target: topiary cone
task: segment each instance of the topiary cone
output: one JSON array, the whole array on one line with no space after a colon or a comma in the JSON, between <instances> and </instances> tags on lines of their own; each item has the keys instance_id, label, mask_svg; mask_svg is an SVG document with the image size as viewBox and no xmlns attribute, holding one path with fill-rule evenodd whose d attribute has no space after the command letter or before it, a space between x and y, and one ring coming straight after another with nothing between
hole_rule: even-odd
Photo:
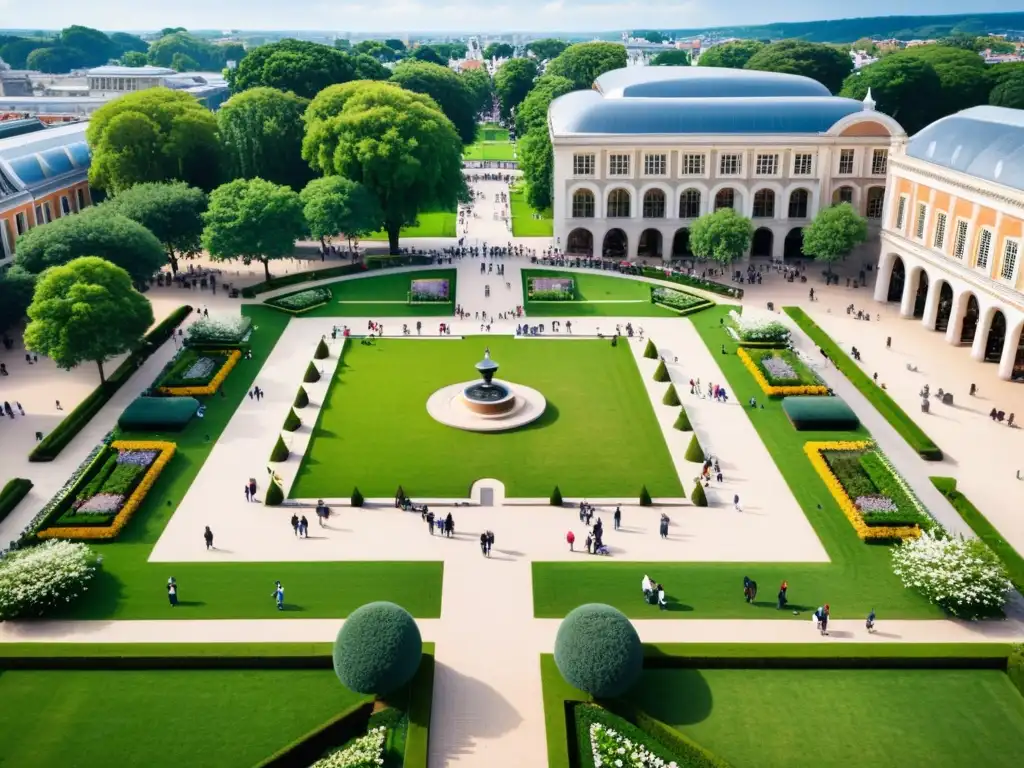
<instances>
[{"instance_id":1,"label":"topiary cone","mask_svg":"<svg viewBox=\"0 0 1024 768\"><path fill-rule=\"evenodd\" d=\"M278 506L283 502L284 498L283 491L278 483L272 479L265 495L264 504L268 506Z\"/></svg>"},{"instance_id":2,"label":"topiary cone","mask_svg":"<svg viewBox=\"0 0 1024 768\"><path fill-rule=\"evenodd\" d=\"M670 377L665 364L664 360L660 360L653 377L655 381L663 383L670 381Z\"/></svg>"},{"instance_id":3,"label":"topiary cone","mask_svg":"<svg viewBox=\"0 0 1024 768\"><path fill-rule=\"evenodd\" d=\"M691 494L691 502L698 507L707 507L708 504L705 492L698 477L696 484Z\"/></svg>"},{"instance_id":4,"label":"topiary cone","mask_svg":"<svg viewBox=\"0 0 1024 768\"><path fill-rule=\"evenodd\" d=\"M290 409L284 423L283 428L285 431L294 432L301 426L301 419L295 414L294 410Z\"/></svg>"},{"instance_id":5,"label":"topiary cone","mask_svg":"<svg viewBox=\"0 0 1024 768\"><path fill-rule=\"evenodd\" d=\"M648 339L647 343L643 354L645 358L650 359L658 359L658 354L657 349L652 340Z\"/></svg>"},{"instance_id":6,"label":"topiary cone","mask_svg":"<svg viewBox=\"0 0 1024 768\"><path fill-rule=\"evenodd\" d=\"M560 490L558 486L556 485L550 497L549 502L551 506L559 507L563 506L563 498Z\"/></svg>"},{"instance_id":7,"label":"topiary cone","mask_svg":"<svg viewBox=\"0 0 1024 768\"><path fill-rule=\"evenodd\" d=\"M307 383L314 383L320 380L320 373L311 361L308 366L304 376L303 381Z\"/></svg>"},{"instance_id":8,"label":"topiary cone","mask_svg":"<svg viewBox=\"0 0 1024 768\"><path fill-rule=\"evenodd\" d=\"M700 444L696 435L693 435L690 443L685 453L685 460L695 463L703 463L705 460L705 454Z\"/></svg>"},{"instance_id":9,"label":"topiary cone","mask_svg":"<svg viewBox=\"0 0 1024 768\"><path fill-rule=\"evenodd\" d=\"M663 404L670 406L679 406L681 403L673 383L670 385L663 398Z\"/></svg>"},{"instance_id":10,"label":"topiary cone","mask_svg":"<svg viewBox=\"0 0 1024 768\"><path fill-rule=\"evenodd\" d=\"M356 507L362 507L364 503L364 498L360 491L359 491L358 487L354 487L350 500L351 506Z\"/></svg>"},{"instance_id":11,"label":"topiary cone","mask_svg":"<svg viewBox=\"0 0 1024 768\"><path fill-rule=\"evenodd\" d=\"M290 452L280 435L272 451L270 458L271 462L282 462L288 459Z\"/></svg>"},{"instance_id":12,"label":"topiary cone","mask_svg":"<svg viewBox=\"0 0 1024 768\"><path fill-rule=\"evenodd\" d=\"M308 395L303 387L300 386L293 404L295 408L305 408L309 403Z\"/></svg>"},{"instance_id":13,"label":"topiary cone","mask_svg":"<svg viewBox=\"0 0 1024 768\"><path fill-rule=\"evenodd\" d=\"M680 412L674 424L674 428L681 431L692 431L692 426L685 408L681 408Z\"/></svg>"},{"instance_id":14,"label":"topiary cone","mask_svg":"<svg viewBox=\"0 0 1024 768\"><path fill-rule=\"evenodd\" d=\"M640 506L652 506L652 500L647 488L646 489L646 485L643 485L639 496L639 502Z\"/></svg>"},{"instance_id":15,"label":"topiary cone","mask_svg":"<svg viewBox=\"0 0 1024 768\"><path fill-rule=\"evenodd\" d=\"M314 358L320 360L329 358L329 349L324 340L321 338L315 351Z\"/></svg>"}]
</instances>

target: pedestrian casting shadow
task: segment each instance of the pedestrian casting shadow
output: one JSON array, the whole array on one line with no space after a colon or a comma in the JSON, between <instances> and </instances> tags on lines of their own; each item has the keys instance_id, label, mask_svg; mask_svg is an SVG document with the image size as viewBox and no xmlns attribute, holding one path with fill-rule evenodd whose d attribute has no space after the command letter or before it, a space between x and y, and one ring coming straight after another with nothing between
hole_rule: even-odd
<instances>
[{"instance_id":1,"label":"pedestrian casting shadow","mask_svg":"<svg viewBox=\"0 0 1024 768\"><path fill-rule=\"evenodd\" d=\"M853 633L848 631L834 630L829 629L827 636L835 638L849 638L853 637Z\"/></svg>"},{"instance_id":2,"label":"pedestrian casting shadow","mask_svg":"<svg viewBox=\"0 0 1024 768\"><path fill-rule=\"evenodd\" d=\"M670 596L666 596L666 604L664 610L672 612L691 612L695 609L691 605L681 602L677 598Z\"/></svg>"},{"instance_id":3,"label":"pedestrian casting shadow","mask_svg":"<svg viewBox=\"0 0 1024 768\"><path fill-rule=\"evenodd\" d=\"M891 639L897 640L902 638L902 636L896 633L887 633L876 631L871 634L880 638Z\"/></svg>"},{"instance_id":4,"label":"pedestrian casting shadow","mask_svg":"<svg viewBox=\"0 0 1024 768\"><path fill-rule=\"evenodd\" d=\"M205 601L189 600L179 600L176 607L189 607L191 608L202 607L206 605Z\"/></svg>"},{"instance_id":5,"label":"pedestrian casting shadow","mask_svg":"<svg viewBox=\"0 0 1024 768\"><path fill-rule=\"evenodd\" d=\"M434 672L434 695L430 734L431 754L437 756L436 765L450 765L457 756L472 753L480 748L479 741L497 738L521 725L522 717L501 693L486 683L460 673L445 664L437 663ZM454 717L461 710L475 715L472 719ZM429 763L436 764L432 758Z\"/></svg>"},{"instance_id":6,"label":"pedestrian casting shadow","mask_svg":"<svg viewBox=\"0 0 1024 768\"><path fill-rule=\"evenodd\" d=\"M700 670L696 669L675 669L665 667L656 648L652 648L645 653L645 670L640 682L627 697L651 716L673 726L699 723L708 718L713 710L713 697L711 689ZM685 691L685 695L680 695L679 691Z\"/></svg>"},{"instance_id":7,"label":"pedestrian casting shadow","mask_svg":"<svg viewBox=\"0 0 1024 768\"><path fill-rule=\"evenodd\" d=\"M235 554L232 550L219 547L212 547L209 551L213 553L220 554Z\"/></svg>"},{"instance_id":8,"label":"pedestrian casting shadow","mask_svg":"<svg viewBox=\"0 0 1024 768\"><path fill-rule=\"evenodd\" d=\"M807 606L787 602L783 609L783 611L803 613L813 610ZM760 601L756 600L751 604L755 607L760 608L767 608L777 610L779 611L777 601L770 601L764 600Z\"/></svg>"}]
</instances>

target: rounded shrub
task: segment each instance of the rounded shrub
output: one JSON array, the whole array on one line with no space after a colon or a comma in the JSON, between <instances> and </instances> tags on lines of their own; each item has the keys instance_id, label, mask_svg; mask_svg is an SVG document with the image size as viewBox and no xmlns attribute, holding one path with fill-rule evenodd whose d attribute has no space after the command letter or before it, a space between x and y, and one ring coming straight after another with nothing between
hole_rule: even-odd
<instances>
[{"instance_id":1,"label":"rounded shrub","mask_svg":"<svg viewBox=\"0 0 1024 768\"><path fill-rule=\"evenodd\" d=\"M365 499L359 490L358 487L354 487L353 491L351 495L350 500L351 506L356 507L363 507Z\"/></svg>"},{"instance_id":2,"label":"rounded shrub","mask_svg":"<svg viewBox=\"0 0 1024 768\"><path fill-rule=\"evenodd\" d=\"M558 629L554 651L555 664L568 683L597 698L613 698L626 692L637 680L642 672L643 654L641 643L636 630L623 613L608 605L591 603L579 606L567 615Z\"/></svg>"},{"instance_id":3,"label":"rounded shrub","mask_svg":"<svg viewBox=\"0 0 1024 768\"><path fill-rule=\"evenodd\" d=\"M681 431L692 431L692 426L685 408L681 408L680 412L674 424L674 428Z\"/></svg>"},{"instance_id":4,"label":"rounded shrub","mask_svg":"<svg viewBox=\"0 0 1024 768\"><path fill-rule=\"evenodd\" d=\"M670 381L670 377L665 364L664 360L660 360L653 377L655 381L663 383Z\"/></svg>"},{"instance_id":5,"label":"rounded shrub","mask_svg":"<svg viewBox=\"0 0 1024 768\"><path fill-rule=\"evenodd\" d=\"M333 665L338 678L345 687L357 693L383 695L391 693L409 682L420 666L422 654L422 639L414 618L403 608L391 602L374 602L362 606L349 615L337 635L333 648Z\"/></svg>"},{"instance_id":6,"label":"rounded shrub","mask_svg":"<svg viewBox=\"0 0 1024 768\"><path fill-rule=\"evenodd\" d=\"M304 375L303 381L307 383L314 383L320 380L320 373L312 362L310 362Z\"/></svg>"},{"instance_id":7,"label":"rounded shrub","mask_svg":"<svg viewBox=\"0 0 1024 768\"><path fill-rule=\"evenodd\" d=\"M308 395L304 388L300 386L294 401L293 406L300 409L308 406L309 402Z\"/></svg>"},{"instance_id":8,"label":"rounded shrub","mask_svg":"<svg viewBox=\"0 0 1024 768\"><path fill-rule=\"evenodd\" d=\"M651 506L653 502L650 495L648 490L644 484L640 490L639 501L640 506Z\"/></svg>"},{"instance_id":9,"label":"rounded shrub","mask_svg":"<svg viewBox=\"0 0 1024 768\"><path fill-rule=\"evenodd\" d=\"M648 359L658 359L658 354L657 349L652 340L648 339L644 352L644 357Z\"/></svg>"},{"instance_id":10,"label":"rounded shrub","mask_svg":"<svg viewBox=\"0 0 1024 768\"><path fill-rule=\"evenodd\" d=\"M556 485L550 497L549 502L551 506L559 507L563 506L563 499L562 495L558 486Z\"/></svg>"},{"instance_id":11,"label":"rounded shrub","mask_svg":"<svg viewBox=\"0 0 1024 768\"><path fill-rule=\"evenodd\" d=\"M703 486L702 486L699 478L697 478L695 486L690 498L694 506L701 507L707 507L708 503L706 495Z\"/></svg>"},{"instance_id":12,"label":"rounded shrub","mask_svg":"<svg viewBox=\"0 0 1024 768\"><path fill-rule=\"evenodd\" d=\"M290 452L280 435L272 451L270 458L271 462L282 462L288 460Z\"/></svg>"},{"instance_id":13,"label":"rounded shrub","mask_svg":"<svg viewBox=\"0 0 1024 768\"><path fill-rule=\"evenodd\" d=\"M301 419L295 414L294 410L290 409L284 423L283 428L285 431L294 432L301 426Z\"/></svg>"},{"instance_id":14,"label":"rounded shrub","mask_svg":"<svg viewBox=\"0 0 1024 768\"><path fill-rule=\"evenodd\" d=\"M275 480L271 480L265 495L264 502L265 506L279 506L284 500L283 490Z\"/></svg>"},{"instance_id":15,"label":"rounded shrub","mask_svg":"<svg viewBox=\"0 0 1024 768\"><path fill-rule=\"evenodd\" d=\"M319 342L315 351L314 358L320 360L329 358L329 349L325 341L322 338Z\"/></svg>"},{"instance_id":16,"label":"rounded shrub","mask_svg":"<svg viewBox=\"0 0 1024 768\"><path fill-rule=\"evenodd\" d=\"M690 462L697 463L703 463L705 460L705 453L696 435L693 435L684 455L685 459Z\"/></svg>"},{"instance_id":17,"label":"rounded shrub","mask_svg":"<svg viewBox=\"0 0 1024 768\"><path fill-rule=\"evenodd\" d=\"M663 398L663 404L670 406L679 406L681 403L673 383L670 385Z\"/></svg>"}]
</instances>

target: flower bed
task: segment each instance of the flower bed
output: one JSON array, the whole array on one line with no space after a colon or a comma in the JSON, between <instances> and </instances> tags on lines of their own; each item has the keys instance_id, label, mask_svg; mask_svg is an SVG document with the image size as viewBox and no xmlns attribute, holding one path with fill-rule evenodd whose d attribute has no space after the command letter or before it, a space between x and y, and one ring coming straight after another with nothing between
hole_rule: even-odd
<instances>
[{"instance_id":1,"label":"flower bed","mask_svg":"<svg viewBox=\"0 0 1024 768\"><path fill-rule=\"evenodd\" d=\"M204 317L192 324L188 329L186 339L186 345L204 347L223 345L228 346L241 344L248 336L251 331L252 322L250 318L245 316L236 316L232 317Z\"/></svg>"},{"instance_id":2,"label":"flower bed","mask_svg":"<svg viewBox=\"0 0 1024 768\"><path fill-rule=\"evenodd\" d=\"M532 301L573 301L577 299L575 280L567 277L528 277L527 282L527 300Z\"/></svg>"},{"instance_id":3,"label":"flower bed","mask_svg":"<svg viewBox=\"0 0 1024 768\"><path fill-rule=\"evenodd\" d=\"M383 752L387 728L382 726L370 729L366 735L357 738L344 747L329 754L312 765L311 768L379 768L383 763Z\"/></svg>"},{"instance_id":4,"label":"flower bed","mask_svg":"<svg viewBox=\"0 0 1024 768\"><path fill-rule=\"evenodd\" d=\"M729 324L739 342L788 344L791 335L789 330L781 321L755 318L748 318L732 310L729 314Z\"/></svg>"},{"instance_id":5,"label":"flower bed","mask_svg":"<svg viewBox=\"0 0 1024 768\"><path fill-rule=\"evenodd\" d=\"M597 723L592 723L590 727L590 742L595 766L613 766L620 768L678 768L676 761L666 762L642 744L634 742L612 729Z\"/></svg>"},{"instance_id":6,"label":"flower bed","mask_svg":"<svg viewBox=\"0 0 1024 768\"><path fill-rule=\"evenodd\" d=\"M805 451L815 469L862 540L873 543L887 543L920 537L922 529L931 530L940 528L917 500L909 488L884 457L874 449L871 441L837 441L833 442L809 442L805 444ZM886 497L896 506L896 512L881 509L859 508L855 500L861 497ZM862 466L862 456L873 456L867 462L872 469L872 475Z\"/></svg>"},{"instance_id":7,"label":"flower bed","mask_svg":"<svg viewBox=\"0 0 1024 768\"><path fill-rule=\"evenodd\" d=\"M331 290L327 286L308 289L295 293L269 299L264 303L292 314L299 314L329 303L332 297Z\"/></svg>"},{"instance_id":8,"label":"flower bed","mask_svg":"<svg viewBox=\"0 0 1024 768\"><path fill-rule=\"evenodd\" d=\"M163 469L173 456L176 447L174 443L158 441L115 441L109 446L118 452L114 467L93 496L83 501L72 514L64 514L55 526L44 529L37 534L40 539L66 538L75 539L111 539L117 536L140 505ZM140 463L148 454L154 457L147 467ZM83 517L80 522L73 519L80 513ZM121 454L126 454L126 461L120 462ZM102 470L106 470L109 460L105 460ZM60 525L63 521L71 524Z\"/></svg>"},{"instance_id":9,"label":"flower bed","mask_svg":"<svg viewBox=\"0 0 1024 768\"><path fill-rule=\"evenodd\" d=\"M808 368L792 353L786 350L747 350L740 346L737 350L737 355L767 396L776 397L799 395L819 396L828 394L828 388L822 384L815 374ZM773 374L764 361L769 359L779 361L792 373L795 379L770 378ZM786 373L780 364L776 369L778 373ZM787 380L795 383L786 384Z\"/></svg>"},{"instance_id":10,"label":"flower bed","mask_svg":"<svg viewBox=\"0 0 1024 768\"><path fill-rule=\"evenodd\" d=\"M86 590L88 581L93 577L95 570L92 564L92 554L86 545L64 541L54 541L12 553L0 560L0 620L42 616L52 608L70 602Z\"/></svg>"},{"instance_id":11,"label":"flower bed","mask_svg":"<svg viewBox=\"0 0 1024 768\"><path fill-rule=\"evenodd\" d=\"M447 303L451 301L449 280L444 278L412 279L410 286L409 299L410 303Z\"/></svg>"},{"instance_id":12,"label":"flower bed","mask_svg":"<svg viewBox=\"0 0 1024 768\"><path fill-rule=\"evenodd\" d=\"M174 364L168 373L161 375L155 387L157 394L171 396L207 396L215 394L223 382L242 356L240 350L219 350L201 353L187 348L181 355L182 361ZM205 384L189 384L185 374L195 369L196 365L201 360L211 360L220 367L209 376ZM175 373L180 367L181 373ZM191 356L196 356L194 363Z\"/></svg>"},{"instance_id":13,"label":"flower bed","mask_svg":"<svg viewBox=\"0 0 1024 768\"><path fill-rule=\"evenodd\" d=\"M685 292L662 287L655 287L651 289L651 302L683 314L687 314L713 304L709 299Z\"/></svg>"}]
</instances>

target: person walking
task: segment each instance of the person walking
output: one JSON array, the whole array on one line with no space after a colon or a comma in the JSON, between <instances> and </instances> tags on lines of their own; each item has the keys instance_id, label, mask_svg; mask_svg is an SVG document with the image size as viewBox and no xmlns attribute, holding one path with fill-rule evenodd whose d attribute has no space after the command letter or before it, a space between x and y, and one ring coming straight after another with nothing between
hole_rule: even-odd
<instances>
[{"instance_id":1,"label":"person walking","mask_svg":"<svg viewBox=\"0 0 1024 768\"><path fill-rule=\"evenodd\" d=\"M827 627L829 619L830 607L827 603L817 609L814 614L814 619L821 635L826 637L828 634Z\"/></svg>"},{"instance_id":2,"label":"person walking","mask_svg":"<svg viewBox=\"0 0 1024 768\"><path fill-rule=\"evenodd\" d=\"M487 536L486 532L480 534L480 544L482 553L486 558L487 554Z\"/></svg>"},{"instance_id":3,"label":"person walking","mask_svg":"<svg viewBox=\"0 0 1024 768\"><path fill-rule=\"evenodd\" d=\"M178 587L175 579L173 576L169 578L167 586L167 592L170 605L174 608L178 603Z\"/></svg>"},{"instance_id":4,"label":"person walking","mask_svg":"<svg viewBox=\"0 0 1024 768\"><path fill-rule=\"evenodd\" d=\"M661 539L667 539L668 533L669 524L670 520L666 513L662 513L660 520L659 531Z\"/></svg>"},{"instance_id":5,"label":"person walking","mask_svg":"<svg viewBox=\"0 0 1024 768\"><path fill-rule=\"evenodd\" d=\"M215 548L213 544L214 537L210 527L206 525L204 533L204 538L207 550L213 549Z\"/></svg>"},{"instance_id":6,"label":"person walking","mask_svg":"<svg viewBox=\"0 0 1024 768\"><path fill-rule=\"evenodd\" d=\"M613 519L614 529L617 530L621 527L621 509L618 504L613 515Z\"/></svg>"},{"instance_id":7,"label":"person walking","mask_svg":"<svg viewBox=\"0 0 1024 768\"><path fill-rule=\"evenodd\" d=\"M433 512L428 511L425 518L428 524L428 530L430 535L434 535L434 521L435 517Z\"/></svg>"},{"instance_id":8,"label":"person walking","mask_svg":"<svg viewBox=\"0 0 1024 768\"><path fill-rule=\"evenodd\" d=\"M492 548L494 544L495 538L494 532L489 530L485 532L487 538L486 553L487 557L490 557L490 553Z\"/></svg>"},{"instance_id":9,"label":"person walking","mask_svg":"<svg viewBox=\"0 0 1024 768\"><path fill-rule=\"evenodd\" d=\"M282 584L280 581L276 581L274 591L271 596L275 598L277 609L279 611L283 610L284 600L284 589Z\"/></svg>"},{"instance_id":10,"label":"person walking","mask_svg":"<svg viewBox=\"0 0 1024 768\"><path fill-rule=\"evenodd\" d=\"M299 536L299 519L297 515L293 514L290 521L292 526L294 535L297 537Z\"/></svg>"},{"instance_id":11,"label":"person walking","mask_svg":"<svg viewBox=\"0 0 1024 768\"><path fill-rule=\"evenodd\" d=\"M251 501L251 495L248 484L246 484L244 488L244 492L247 503Z\"/></svg>"},{"instance_id":12,"label":"person walking","mask_svg":"<svg viewBox=\"0 0 1024 768\"><path fill-rule=\"evenodd\" d=\"M452 514L449 512L446 517L444 523L444 530L445 536L450 538L454 532L454 522Z\"/></svg>"},{"instance_id":13,"label":"person walking","mask_svg":"<svg viewBox=\"0 0 1024 768\"><path fill-rule=\"evenodd\" d=\"M308 521L305 515L303 515L300 520L299 525L299 530L303 538L308 538Z\"/></svg>"},{"instance_id":14,"label":"person walking","mask_svg":"<svg viewBox=\"0 0 1024 768\"><path fill-rule=\"evenodd\" d=\"M656 586L656 591L657 601L659 606L659 610L665 610L666 608L665 590L662 584L658 583Z\"/></svg>"},{"instance_id":15,"label":"person walking","mask_svg":"<svg viewBox=\"0 0 1024 768\"><path fill-rule=\"evenodd\" d=\"M875 630L875 626L876 614L873 608L872 608L866 619L866 629L869 633L873 633Z\"/></svg>"},{"instance_id":16,"label":"person walking","mask_svg":"<svg viewBox=\"0 0 1024 768\"><path fill-rule=\"evenodd\" d=\"M573 531L569 530L567 533L565 538L567 543L568 543L570 552L574 551L575 536Z\"/></svg>"},{"instance_id":17,"label":"person walking","mask_svg":"<svg viewBox=\"0 0 1024 768\"><path fill-rule=\"evenodd\" d=\"M787 592L788 590L788 581L783 580L778 594L777 609L778 610L785 608L788 602Z\"/></svg>"},{"instance_id":18,"label":"person walking","mask_svg":"<svg viewBox=\"0 0 1024 768\"><path fill-rule=\"evenodd\" d=\"M741 512L740 498L738 494L734 494L734 507L737 512Z\"/></svg>"},{"instance_id":19,"label":"person walking","mask_svg":"<svg viewBox=\"0 0 1024 768\"><path fill-rule=\"evenodd\" d=\"M593 537L588 533L586 540L585 539L586 550L588 554L592 554Z\"/></svg>"}]
</instances>

